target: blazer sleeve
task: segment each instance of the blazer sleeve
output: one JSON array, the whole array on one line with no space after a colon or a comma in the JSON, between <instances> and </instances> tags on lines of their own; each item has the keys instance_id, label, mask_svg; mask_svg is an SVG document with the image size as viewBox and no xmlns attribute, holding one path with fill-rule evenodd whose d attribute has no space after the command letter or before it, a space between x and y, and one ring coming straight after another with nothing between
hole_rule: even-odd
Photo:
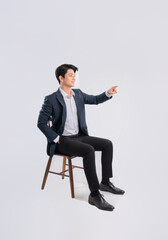
<instances>
[{"instance_id":1,"label":"blazer sleeve","mask_svg":"<svg viewBox=\"0 0 168 240\"><path fill-rule=\"evenodd\" d=\"M39 113L37 124L37 126L43 133L47 138L48 141L51 142L55 139L58 135L54 130L47 125L48 121L50 117L51 115L52 117L52 106L47 96L44 98L44 102L41 109Z\"/></svg>"},{"instance_id":2,"label":"blazer sleeve","mask_svg":"<svg viewBox=\"0 0 168 240\"><path fill-rule=\"evenodd\" d=\"M98 95L90 95L85 93L79 89L82 95L83 95L84 103L87 104L96 104L96 105L104 102L112 98L113 96L108 97L106 94L106 92L104 92Z\"/></svg>"}]
</instances>

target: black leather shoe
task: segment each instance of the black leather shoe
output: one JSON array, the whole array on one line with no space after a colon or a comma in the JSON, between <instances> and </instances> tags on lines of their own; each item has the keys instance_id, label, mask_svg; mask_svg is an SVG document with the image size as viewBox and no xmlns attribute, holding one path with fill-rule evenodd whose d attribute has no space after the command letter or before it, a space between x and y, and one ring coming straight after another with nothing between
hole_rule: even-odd
<instances>
[{"instance_id":1,"label":"black leather shoe","mask_svg":"<svg viewBox=\"0 0 168 240\"><path fill-rule=\"evenodd\" d=\"M104 184L101 183L100 186L100 190L103 191L112 192L110 193L122 195L126 192L125 191L114 186L114 184L109 181L108 183L104 185Z\"/></svg>"},{"instance_id":2,"label":"black leather shoe","mask_svg":"<svg viewBox=\"0 0 168 240\"><path fill-rule=\"evenodd\" d=\"M93 205L102 210L111 211L113 211L114 207L114 206L111 205L107 202L106 201L103 197L103 195L99 193L97 196L92 197L90 193L88 200L89 204Z\"/></svg>"}]
</instances>

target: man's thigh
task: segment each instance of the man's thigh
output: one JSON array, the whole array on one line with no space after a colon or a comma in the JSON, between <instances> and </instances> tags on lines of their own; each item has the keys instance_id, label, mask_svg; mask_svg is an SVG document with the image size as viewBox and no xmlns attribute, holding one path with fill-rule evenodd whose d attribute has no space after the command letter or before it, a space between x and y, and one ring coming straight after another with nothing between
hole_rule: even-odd
<instances>
[{"instance_id":1,"label":"man's thigh","mask_svg":"<svg viewBox=\"0 0 168 240\"><path fill-rule=\"evenodd\" d=\"M104 138L97 137L93 136L84 136L81 138L81 142L84 143L86 143L92 146L93 148L94 146L95 151L101 151L106 147L108 146L112 146L113 147L112 141L108 139Z\"/></svg>"},{"instance_id":2,"label":"man's thigh","mask_svg":"<svg viewBox=\"0 0 168 240\"><path fill-rule=\"evenodd\" d=\"M81 138L77 139L78 138L65 137L61 137L60 139L60 143L57 143L56 147L55 152L58 153L66 154L72 156L72 155L76 156L80 156L82 157L86 155L89 151L94 151L94 148L89 144L81 141Z\"/></svg>"}]
</instances>

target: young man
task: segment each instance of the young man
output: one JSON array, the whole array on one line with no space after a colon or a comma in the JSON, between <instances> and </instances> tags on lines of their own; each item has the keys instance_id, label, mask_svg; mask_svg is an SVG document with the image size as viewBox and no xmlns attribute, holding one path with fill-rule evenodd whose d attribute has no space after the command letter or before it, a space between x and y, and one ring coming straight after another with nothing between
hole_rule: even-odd
<instances>
[{"instance_id":1,"label":"young man","mask_svg":"<svg viewBox=\"0 0 168 240\"><path fill-rule=\"evenodd\" d=\"M52 156L56 153L60 153L82 157L84 169L89 188L91 192L87 201L98 208L104 210L111 211L115 208L107 202L100 193L99 190L106 191L116 194L124 194L125 191L114 186L109 180L113 175L112 170L113 148L112 142L108 139L90 136L88 132L85 117L85 104L100 104L112 98L112 95L117 93L117 85L104 92L99 95L89 95L83 92L79 89L71 89L75 84L75 72L79 69L72 64L63 64L56 69L55 74L60 86L57 91L45 97L42 107L39 114L37 126L45 135L48 141L47 148L47 155ZM102 151L101 159L102 169L102 180L100 185L97 176L95 162L95 151ZM52 116L53 124L51 128L47 125L50 116Z\"/></svg>"}]
</instances>

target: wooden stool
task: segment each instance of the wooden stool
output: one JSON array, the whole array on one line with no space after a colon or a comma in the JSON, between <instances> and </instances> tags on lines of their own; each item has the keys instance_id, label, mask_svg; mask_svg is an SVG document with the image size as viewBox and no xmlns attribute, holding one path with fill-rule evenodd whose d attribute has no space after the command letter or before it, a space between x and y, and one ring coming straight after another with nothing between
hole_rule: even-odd
<instances>
[{"instance_id":1,"label":"wooden stool","mask_svg":"<svg viewBox=\"0 0 168 240\"><path fill-rule=\"evenodd\" d=\"M73 168L77 168L84 169L83 167L72 165L72 163L71 159L75 158L77 156L71 156L60 154L56 154L58 153L54 154L54 156L62 156L63 158L62 172L56 172L50 171L50 168L52 160L53 157L49 157L49 158L46 168L42 184L41 189L43 190L45 186L46 181L48 176L48 172L49 173L60 175L62 176L62 179L64 179L64 177L69 177L70 183L71 193L71 197L74 198L75 198L74 189L73 172ZM65 172L66 172L69 171L69 175L66 175ZM66 161L68 158L68 163L66 163ZM66 169L66 166L68 166L68 169Z\"/></svg>"}]
</instances>

